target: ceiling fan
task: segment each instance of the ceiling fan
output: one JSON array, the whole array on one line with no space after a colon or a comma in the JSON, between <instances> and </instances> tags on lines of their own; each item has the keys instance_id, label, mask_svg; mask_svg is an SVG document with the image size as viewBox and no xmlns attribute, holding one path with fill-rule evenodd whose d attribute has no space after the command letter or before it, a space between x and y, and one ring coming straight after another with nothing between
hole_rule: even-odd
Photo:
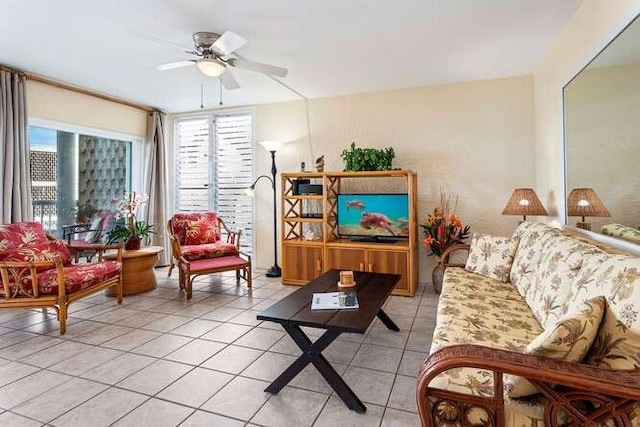
<instances>
[{"instance_id":1,"label":"ceiling fan","mask_svg":"<svg viewBox=\"0 0 640 427\"><path fill-rule=\"evenodd\" d=\"M197 58L160 65L156 68L162 71L196 65L203 74L213 77L219 77L222 84L229 91L240 87L230 71L230 66L259 72L273 76L286 77L288 70L284 68L248 60L240 56L236 51L247 43L246 39L230 31L226 31L221 35L211 32L197 32L193 34L194 48L188 49L181 46L186 52L197 57ZM174 45L176 44L161 39L153 38L158 41Z\"/></svg>"}]
</instances>

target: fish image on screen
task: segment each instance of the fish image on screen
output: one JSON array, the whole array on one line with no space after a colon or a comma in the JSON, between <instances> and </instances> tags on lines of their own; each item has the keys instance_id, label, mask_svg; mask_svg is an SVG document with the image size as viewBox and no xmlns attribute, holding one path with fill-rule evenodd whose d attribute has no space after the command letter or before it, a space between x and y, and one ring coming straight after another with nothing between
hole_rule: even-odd
<instances>
[{"instance_id":1,"label":"fish image on screen","mask_svg":"<svg viewBox=\"0 0 640 427\"><path fill-rule=\"evenodd\" d=\"M404 238L409 236L409 210L407 194L339 194L337 198L337 212L338 234L344 237L375 237Z\"/></svg>"}]
</instances>

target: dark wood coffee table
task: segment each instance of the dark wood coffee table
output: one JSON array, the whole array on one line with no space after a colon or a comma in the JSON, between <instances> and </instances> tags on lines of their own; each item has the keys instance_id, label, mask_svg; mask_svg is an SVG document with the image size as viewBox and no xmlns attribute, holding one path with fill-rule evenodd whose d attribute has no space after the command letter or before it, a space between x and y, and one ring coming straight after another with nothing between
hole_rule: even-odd
<instances>
[{"instance_id":1,"label":"dark wood coffee table","mask_svg":"<svg viewBox=\"0 0 640 427\"><path fill-rule=\"evenodd\" d=\"M337 285L339 278L339 270L330 270L259 314L256 319L280 323L300 348L303 354L264 390L275 395L311 362L350 409L360 413L366 412L365 406L324 357L321 353L343 332L364 334L373 320L377 317L392 331L400 330L381 308L400 279L401 275L363 272L354 272L356 287L352 288L358 295L359 309L331 310L311 310L312 293L341 291ZM300 327L303 326L326 329L325 333L313 343Z\"/></svg>"}]
</instances>

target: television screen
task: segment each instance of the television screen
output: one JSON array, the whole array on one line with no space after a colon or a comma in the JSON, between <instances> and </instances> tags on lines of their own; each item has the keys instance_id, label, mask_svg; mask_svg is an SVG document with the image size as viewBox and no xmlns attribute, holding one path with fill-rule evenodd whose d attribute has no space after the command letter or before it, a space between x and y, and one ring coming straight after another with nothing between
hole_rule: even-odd
<instances>
[{"instance_id":1,"label":"television screen","mask_svg":"<svg viewBox=\"0 0 640 427\"><path fill-rule=\"evenodd\" d=\"M338 234L345 237L354 236L387 237L409 237L409 203L407 194L339 194L337 198L338 207L337 212Z\"/></svg>"}]
</instances>

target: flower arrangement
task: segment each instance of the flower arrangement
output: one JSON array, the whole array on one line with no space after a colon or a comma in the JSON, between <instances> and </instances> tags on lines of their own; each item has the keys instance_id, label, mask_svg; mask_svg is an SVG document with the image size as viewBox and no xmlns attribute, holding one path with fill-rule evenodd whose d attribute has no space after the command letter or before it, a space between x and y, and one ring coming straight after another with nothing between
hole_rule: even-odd
<instances>
[{"instance_id":1,"label":"flower arrangement","mask_svg":"<svg viewBox=\"0 0 640 427\"><path fill-rule=\"evenodd\" d=\"M108 244L111 244L123 241L127 249L135 249L139 248L141 238L150 235L153 231L153 225L150 225L143 221L137 221L137 214L140 207L147 203L149 197L145 194L141 195L134 192L129 193L124 193L123 199L113 199L112 202L116 207L118 212L116 218L125 220L125 225L118 225L108 233Z\"/></svg>"},{"instance_id":2,"label":"flower arrangement","mask_svg":"<svg viewBox=\"0 0 640 427\"><path fill-rule=\"evenodd\" d=\"M430 214L419 224L423 229L425 236L423 243L425 247L429 247L435 257L441 257L444 251L449 247L455 244L463 243L465 238L470 234L470 225L464 226L455 212L457 207L457 196L454 203L453 210L451 210L451 196L441 192L440 197L440 206L435 208L433 214Z\"/></svg>"}]
</instances>

